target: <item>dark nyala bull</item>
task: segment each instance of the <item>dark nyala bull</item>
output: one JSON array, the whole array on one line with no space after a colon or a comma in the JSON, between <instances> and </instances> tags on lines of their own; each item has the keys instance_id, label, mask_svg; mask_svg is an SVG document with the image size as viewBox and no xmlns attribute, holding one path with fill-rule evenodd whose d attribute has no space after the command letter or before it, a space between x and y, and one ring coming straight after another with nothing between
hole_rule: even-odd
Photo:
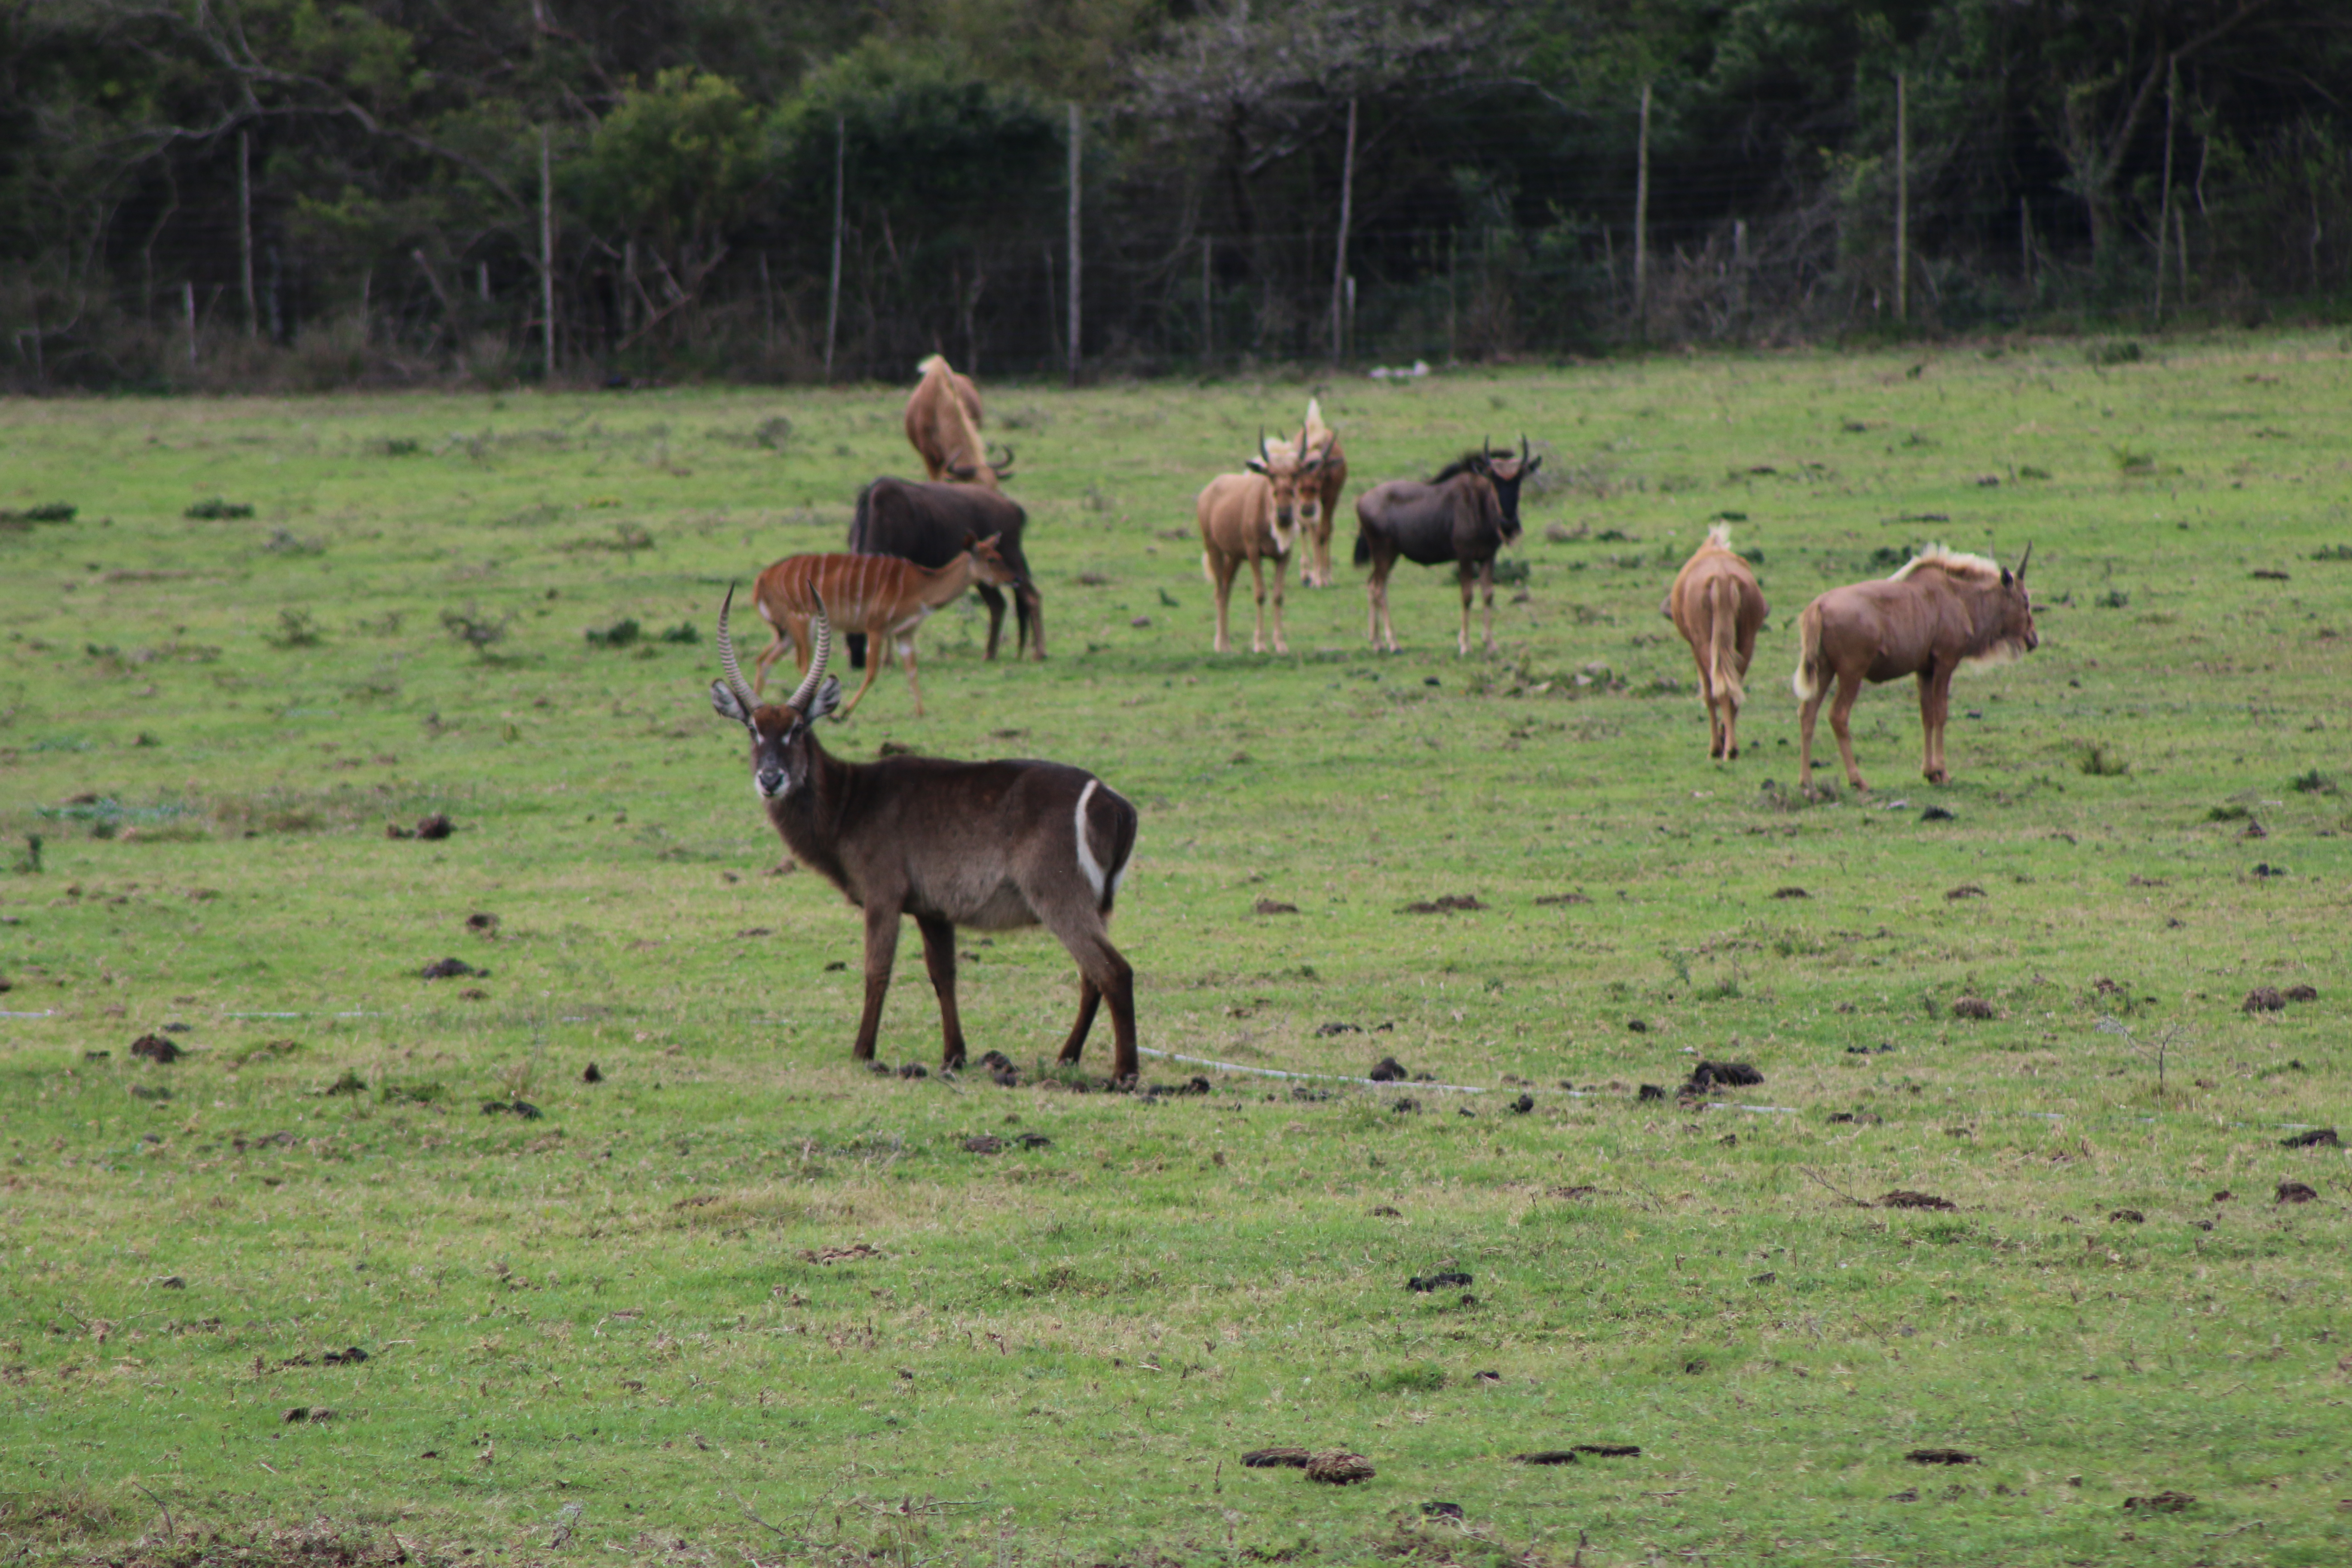
<instances>
[{"instance_id":1,"label":"dark nyala bull","mask_svg":"<svg viewBox=\"0 0 2352 1568\"><path fill-rule=\"evenodd\" d=\"M1059 1054L1063 1063L1077 1062L1100 1004L1108 1002L1115 1036L1114 1077L1131 1082L1139 1072L1131 968L1108 939L1108 921L1136 841L1139 818L1133 805L1084 769L1024 759L966 763L903 754L860 765L832 757L818 742L814 725L840 703L840 684L827 675L832 633L821 600L812 618L813 658L798 688L782 705L761 704L743 679L729 630L731 589L719 616L718 648L723 678L710 687L714 709L748 730L754 791L792 855L837 887L865 915L865 1001L853 1058L872 1059L903 917L915 919L941 1012L944 1067L960 1067L968 1053L955 1000L956 927L992 931L1042 924L1060 941L1078 965L1082 988L1076 1020Z\"/></svg>"}]
</instances>

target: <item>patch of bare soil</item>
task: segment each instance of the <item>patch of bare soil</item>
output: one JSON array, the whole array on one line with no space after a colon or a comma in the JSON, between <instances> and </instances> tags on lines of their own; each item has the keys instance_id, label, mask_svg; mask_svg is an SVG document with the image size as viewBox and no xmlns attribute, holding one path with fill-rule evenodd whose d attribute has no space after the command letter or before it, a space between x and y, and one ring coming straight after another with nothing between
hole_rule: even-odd
<instances>
[{"instance_id":1,"label":"patch of bare soil","mask_svg":"<svg viewBox=\"0 0 2352 1568\"><path fill-rule=\"evenodd\" d=\"M2315 1201L2319 1195L2314 1188L2301 1182L2284 1181L2277 1184L2275 1202L2279 1204L2302 1204Z\"/></svg>"},{"instance_id":2,"label":"patch of bare soil","mask_svg":"<svg viewBox=\"0 0 2352 1568\"><path fill-rule=\"evenodd\" d=\"M2175 1490L2168 1490L2147 1497L2128 1497L2121 1506L2126 1511L2161 1512L2177 1512L2184 1510L2197 1500L2193 1495Z\"/></svg>"},{"instance_id":3,"label":"patch of bare soil","mask_svg":"<svg viewBox=\"0 0 2352 1568\"><path fill-rule=\"evenodd\" d=\"M1962 884L1948 890L1945 896L1948 900L1956 901L1973 899L1983 899L1988 896L1984 889L1975 884Z\"/></svg>"},{"instance_id":4,"label":"patch of bare soil","mask_svg":"<svg viewBox=\"0 0 2352 1568\"><path fill-rule=\"evenodd\" d=\"M1255 912L1261 916L1295 915L1300 912L1297 905L1266 898L1259 898L1255 904Z\"/></svg>"},{"instance_id":5,"label":"patch of bare soil","mask_svg":"<svg viewBox=\"0 0 2352 1568\"><path fill-rule=\"evenodd\" d=\"M176 1061L184 1053L175 1043L161 1034L146 1034L135 1040L130 1048L131 1057L152 1060L161 1064L167 1064Z\"/></svg>"},{"instance_id":6,"label":"patch of bare soil","mask_svg":"<svg viewBox=\"0 0 2352 1568\"><path fill-rule=\"evenodd\" d=\"M1433 900L1417 901L1404 906L1401 912L1427 913L1483 910L1490 907L1482 902L1475 895L1444 895Z\"/></svg>"},{"instance_id":7,"label":"patch of bare soil","mask_svg":"<svg viewBox=\"0 0 2352 1568\"><path fill-rule=\"evenodd\" d=\"M1898 1189L1890 1192L1878 1200L1879 1206L1893 1208L1950 1211L1956 1210L1958 1205L1939 1196L1920 1192Z\"/></svg>"},{"instance_id":8,"label":"patch of bare soil","mask_svg":"<svg viewBox=\"0 0 2352 1568\"><path fill-rule=\"evenodd\" d=\"M1471 1273L1457 1271L1444 1271L1426 1277L1412 1277L1406 1287L1410 1291L1426 1293L1439 1289L1468 1286L1474 1282Z\"/></svg>"},{"instance_id":9,"label":"patch of bare soil","mask_svg":"<svg viewBox=\"0 0 2352 1568\"><path fill-rule=\"evenodd\" d=\"M1603 1458L1639 1457L1643 1451L1638 1445L1599 1443L1585 1443L1572 1446L1574 1452Z\"/></svg>"},{"instance_id":10,"label":"patch of bare soil","mask_svg":"<svg viewBox=\"0 0 2352 1568\"><path fill-rule=\"evenodd\" d=\"M886 1255L869 1244L859 1243L845 1247L830 1247L800 1252L800 1256L804 1261L817 1265L828 1265L843 1261L859 1261L883 1258Z\"/></svg>"},{"instance_id":11,"label":"patch of bare soil","mask_svg":"<svg viewBox=\"0 0 2352 1568\"><path fill-rule=\"evenodd\" d=\"M2118 1223L2141 1224L2145 1223L2145 1215L2140 1211L2129 1208L2118 1208L2110 1212L2107 1217L2110 1223Z\"/></svg>"},{"instance_id":12,"label":"patch of bare soil","mask_svg":"<svg viewBox=\"0 0 2352 1568\"><path fill-rule=\"evenodd\" d=\"M497 914L487 912L476 912L469 915L465 922L467 930L486 935L496 933L501 921Z\"/></svg>"},{"instance_id":13,"label":"patch of bare soil","mask_svg":"<svg viewBox=\"0 0 2352 1568\"><path fill-rule=\"evenodd\" d=\"M1955 1017L1989 1021L1996 1016L1996 1011L1991 1003L1985 999L1970 995L1958 998L1952 1005L1951 1010Z\"/></svg>"},{"instance_id":14,"label":"patch of bare soil","mask_svg":"<svg viewBox=\"0 0 2352 1568\"><path fill-rule=\"evenodd\" d=\"M1590 897L1580 892L1570 892L1561 894L1539 896L1534 901L1537 906L1541 907L1577 905L1589 905L1592 901Z\"/></svg>"},{"instance_id":15,"label":"patch of bare soil","mask_svg":"<svg viewBox=\"0 0 2352 1568\"><path fill-rule=\"evenodd\" d=\"M2249 991L2242 1003L2242 1011L2249 1014L2281 1011L2285 1005L2285 998L2277 988L2270 986L2258 986Z\"/></svg>"},{"instance_id":16,"label":"patch of bare soil","mask_svg":"<svg viewBox=\"0 0 2352 1568\"><path fill-rule=\"evenodd\" d=\"M421 969L421 978L429 981L449 978L488 978L489 973L454 957L446 958L427 963Z\"/></svg>"},{"instance_id":17,"label":"patch of bare soil","mask_svg":"<svg viewBox=\"0 0 2352 1568\"><path fill-rule=\"evenodd\" d=\"M2309 984L2297 984L2284 989L2283 995L2285 1001L2294 1003L2315 1002L2318 1000L2318 991Z\"/></svg>"},{"instance_id":18,"label":"patch of bare soil","mask_svg":"<svg viewBox=\"0 0 2352 1568\"><path fill-rule=\"evenodd\" d=\"M1511 1456L1511 1462L1528 1465L1553 1466L1579 1463L1578 1454L1572 1449L1544 1449L1526 1452Z\"/></svg>"}]
</instances>

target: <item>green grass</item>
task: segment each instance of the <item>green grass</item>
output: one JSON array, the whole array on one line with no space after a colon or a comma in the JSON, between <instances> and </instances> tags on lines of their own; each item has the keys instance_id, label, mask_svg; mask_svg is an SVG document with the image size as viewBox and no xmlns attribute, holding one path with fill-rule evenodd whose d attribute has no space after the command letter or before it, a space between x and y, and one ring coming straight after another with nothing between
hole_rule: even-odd
<instances>
[{"instance_id":1,"label":"green grass","mask_svg":"<svg viewBox=\"0 0 2352 1568\"><path fill-rule=\"evenodd\" d=\"M908 468L897 389L0 405L0 979L1 1531L35 1556L192 1562L191 1535L292 1561L339 1533L423 1557L1087 1563L1420 1561L2000 1563L2331 1563L2347 1557L2345 1153L2279 1141L2342 1120L2348 916L2343 651L2352 632L2352 366L2333 340L2282 336L2157 343L2137 363L2090 363L2079 345L1642 362L1326 389L1360 490L1493 436L1544 442L1550 489L1527 499L1527 600L1498 605L1499 659L1456 659L1451 584L1407 567L1392 591L1402 656L1366 652L1360 575L1288 599L1289 658L1213 656L1190 498L1305 405L1305 384L990 388L991 432L1016 442L1052 659L984 666L968 605L929 623L924 721L892 671L829 746L1052 756L1091 767L1139 805L1144 829L1114 932L1138 970L1144 1045L1238 1067L1360 1076L1380 1055L1477 1093L1279 1079L1147 1058L1148 1079L1211 1078L1209 1096L1147 1100L1036 1070L1075 1005L1066 956L1035 932L964 938L966 1028L1029 1068L1026 1088L854 1070L859 922L814 877L787 874L708 692L718 596L782 553L837 546L857 482ZM1867 694L1854 725L1870 795L1795 795L1793 620L1809 597L1934 541L2033 555L2041 651L1960 684L1945 789L1923 785L1908 683ZM1688 658L1656 609L1675 563L1725 511L1773 603L1733 764L1710 763ZM889 1062L937 1061L936 1013L909 944L883 1030ZM1344 1489L1237 1464L1250 1447L1347 1446L1380 1473ZM1706 1058L1754 1061L1766 1081L1702 1110L1634 1098ZM1643 1455L1522 1467L1511 1455L1603 1440ZM182 1061L134 1060L133 1039L177 1023ZM1946 1197L1950 1212L1855 1206L1897 1187ZM2319 999L2244 1013L2250 988L2303 984ZM1905 1452L1948 1445L1982 1462L1927 1469ZM2178 1514L2123 1509L2167 1489L2198 1499ZM388 838L440 811L451 837ZM487 977L418 979L446 956ZM1400 913L1453 893L1484 909Z\"/></svg>"}]
</instances>

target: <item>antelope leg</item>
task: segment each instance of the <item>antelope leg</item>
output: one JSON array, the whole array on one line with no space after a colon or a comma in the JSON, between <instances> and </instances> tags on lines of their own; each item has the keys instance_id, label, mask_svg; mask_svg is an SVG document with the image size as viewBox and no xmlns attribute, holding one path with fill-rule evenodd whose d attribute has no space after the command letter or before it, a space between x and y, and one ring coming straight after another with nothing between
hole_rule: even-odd
<instances>
[{"instance_id":1,"label":"antelope leg","mask_svg":"<svg viewBox=\"0 0 2352 1568\"><path fill-rule=\"evenodd\" d=\"M939 1002L943 1037L942 1068L956 1068L964 1065L967 1044L961 1030L955 993L956 962L953 924L940 917L918 915L916 921L922 940L927 968Z\"/></svg>"},{"instance_id":2,"label":"antelope leg","mask_svg":"<svg viewBox=\"0 0 2352 1568\"><path fill-rule=\"evenodd\" d=\"M1837 742L1849 783L1858 791L1867 788L1856 763L1851 739L1849 715L1862 687L1862 677L1858 674L1850 678L1840 675L1838 693L1831 708L1831 725Z\"/></svg>"},{"instance_id":3,"label":"antelope leg","mask_svg":"<svg viewBox=\"0 0 2352 1568\"><path fill-rule=\"evenodd\" d=\"M1058 1059L1064 1063L1076 1063L1080 1059L1084 1045L1093 1025L1102 996L1100 989L1094 981L1082 975L1079 1009L1071 1032L1062 1047Z\"/></svg>"},{"instance_id":4,"label":"antelope leg","mask_svg":"<svg viewBox=\"0 0 2352 1568\"><path fill-rule=\"evenodd\" d=\"M874 1058L880 1018L890 979L899 931L900 911L897 903L876 900L866 907L865 994L864 1008L852 1058L864 1062Z\"/></svg>"}]
</instances>

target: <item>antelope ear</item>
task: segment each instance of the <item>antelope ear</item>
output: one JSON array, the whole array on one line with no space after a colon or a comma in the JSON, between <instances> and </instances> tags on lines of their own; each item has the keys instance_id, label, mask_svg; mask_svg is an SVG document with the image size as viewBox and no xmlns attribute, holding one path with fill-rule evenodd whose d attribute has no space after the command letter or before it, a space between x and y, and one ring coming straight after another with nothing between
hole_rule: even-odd
<instances>
[{"instance_id":1,"label":"antelope ear","mask_svg":"<svg viewBox=\"0 0 2352 1568\"><path fill-rule=\"evenodd\" d=\"M841 687L838 679L828 675L812 699L803 718L803 723L811 723L833 714L841 703Z\"/></svg>"},{"instance_id":2,"label":"antelope ear","mask_svg":"<svg viewBox=\"0 0 2352 1568\"><path fill-rule=\"evenodd\" d=\"M1543 458L1539 454L1532 458L1526 462L1522 471L1522 478L1531 474L1540 468Z\"/></svg>"},{"instance_id":3,"label":"antelope ear","mask_svg":"<svg viewBox=\"0 0 2352 1568\"><path fill-rule=\"evenodd\" d=\"M2016 580L2009 568L2002 568L2000 574L2000 584L2005 588L2013 585Z\"/></svg>"},{"instance_id":4,"label":"antelope ear","mask_svg":"<svg viewBox=\"0 0 2352 1568\"><path fill-rule=\"evenodd\" d=\"M752 726L751 717L738 697L724 680L714 680L710 688L712 705L719 715L742 724L748 729Z\"/></svg>"},{"instance_id":5,"label":"antelope ear","mask_svg":"<svg viewBox=\"0 0 2352 1568\"><path fill-rule=\"evenodd\" d=\"M1250 471L1263 476L1268 474L1268 468L1265 462L1258 458L1252 458L1245 460L1245 468Z\"/></svg>"}]
</instances>

